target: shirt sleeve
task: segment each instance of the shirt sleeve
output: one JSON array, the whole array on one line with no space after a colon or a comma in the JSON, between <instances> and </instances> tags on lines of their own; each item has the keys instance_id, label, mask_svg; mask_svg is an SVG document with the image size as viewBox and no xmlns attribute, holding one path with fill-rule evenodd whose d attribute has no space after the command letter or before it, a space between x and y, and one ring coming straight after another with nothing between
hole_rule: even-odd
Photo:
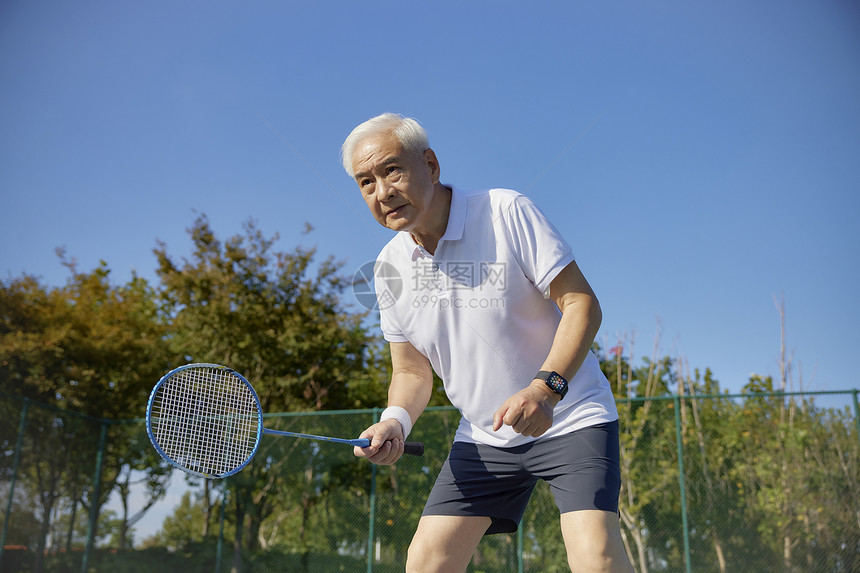
<instances>
[{"instance_id":1,"label":"shirt sleeve","mask_svg":"<svg viewBox=\"0 0 860 573\"><path fill-rule=\"evenodd\" d=\"M389 314L384 311L380 311L380 326L383 334L383 338L388 342L398 343L399 342L408 342L408 338L399 330L390 318Z\"/></svg>"},{"instance_id":2,"label":"shirt sleeve","mask_svg":"<svg viewBox=\"0 0 860 573\"><path fill-rule=\"evenodd\" d=\"M507 211L506 223L512 250L521 267L522 271L544 296L548 298L550 284L563 268L576 259L570 246L558 230L532 200L523 195L517 195L511 203Z\"/></svg>"},{"instance_id":3,"label":"shirt sleeve","mask_svg":"<svg viewBox=\"0 0 860 573\"><path fill-rule=\"evenodd\" d=\"M385 340L389 342L404 342L408 341L397 322L394 311L394 307L401 292L401 285L395 284L400 278L393 266L379 259L374 267L374 285L377 301L377 305L380 315L380 326ZM386 269L385 273L380 269Z\"/></svg>"}]
</instances>

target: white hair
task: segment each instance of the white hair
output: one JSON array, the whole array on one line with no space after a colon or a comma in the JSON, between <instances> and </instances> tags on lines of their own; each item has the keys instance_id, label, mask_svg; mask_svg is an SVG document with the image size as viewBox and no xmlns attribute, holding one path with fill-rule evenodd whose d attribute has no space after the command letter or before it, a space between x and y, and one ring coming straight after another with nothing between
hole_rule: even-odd
<instances>
[{"instance_id":1,"label":"white hair","mask_svg":"<svg viewBox=\"0 0 860 573\"><path fill-rule=\"evenodd\" d=\"M342 165L351 178L355 176L352 167L352 156L356 147L361 141L369 136L387 132L394 133L404 150L421 154L429 147L428 137L423 127L414 118L406 118L401 115L393 113L384 113L368 120L359 125L351 132L342 145L341 151Z\"/></svg>"}]
</instances>

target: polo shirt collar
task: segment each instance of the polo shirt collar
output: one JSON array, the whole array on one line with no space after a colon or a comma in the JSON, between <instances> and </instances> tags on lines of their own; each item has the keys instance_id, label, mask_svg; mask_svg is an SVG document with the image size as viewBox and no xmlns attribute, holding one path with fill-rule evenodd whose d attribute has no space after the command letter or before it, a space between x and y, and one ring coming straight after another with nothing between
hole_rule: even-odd
<instances>
[{"instance_id":1,"label":"polo shirt collar","mask_svg":"<svg viewBox=\"0 0 860 573\"><path fill-rule=\"evenodd\" d=\"M452 198L446 230L440 240L440 244L444 241L454 241L462 238L465 224L466 214L466 202L460 192L452 185L450 187L452 191Z\"/></svg>"}]
</instances>

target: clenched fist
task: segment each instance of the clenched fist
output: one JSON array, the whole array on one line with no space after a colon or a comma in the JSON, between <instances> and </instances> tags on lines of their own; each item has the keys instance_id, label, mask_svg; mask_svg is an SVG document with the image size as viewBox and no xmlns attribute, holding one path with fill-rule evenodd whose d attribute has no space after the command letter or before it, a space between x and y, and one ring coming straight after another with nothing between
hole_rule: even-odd
<instances>
[{"instance_id":1,"label":"clenched fist","mask_svg":"<svg viewBox=\"0 0 860 573\"><path fill-rule=\"evenodd\" d=\"M523 435L537 437L543 434L551 427L553 419L553 409L560 399L559 395L554 392L541 380L534 380L531 385L508 398L500 408L495 412L493 430L497 431L504 425L510 425L515 432Z\"/></svg>"}]
</instances>

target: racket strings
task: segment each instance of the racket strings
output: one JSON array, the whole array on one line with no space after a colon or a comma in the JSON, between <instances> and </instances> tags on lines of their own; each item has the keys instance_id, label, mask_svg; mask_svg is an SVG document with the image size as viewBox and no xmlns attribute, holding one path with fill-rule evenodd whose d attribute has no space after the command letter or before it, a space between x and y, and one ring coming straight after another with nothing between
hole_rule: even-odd
<instances>
[{"instance_id":1,"label":"racket strings","mask_svg":"<svg viewBox=\"0 0 860 573\"><path fill-rule=\"evenodd\" d=\"M260 412L258 402L249 386L229 370L209 367L183 369L165 382L153 402L153 434L158 444L167 456L182 467L205 475L220 476L242 467L253 454L260 436Z\"/></svg>"}]
</instances>

